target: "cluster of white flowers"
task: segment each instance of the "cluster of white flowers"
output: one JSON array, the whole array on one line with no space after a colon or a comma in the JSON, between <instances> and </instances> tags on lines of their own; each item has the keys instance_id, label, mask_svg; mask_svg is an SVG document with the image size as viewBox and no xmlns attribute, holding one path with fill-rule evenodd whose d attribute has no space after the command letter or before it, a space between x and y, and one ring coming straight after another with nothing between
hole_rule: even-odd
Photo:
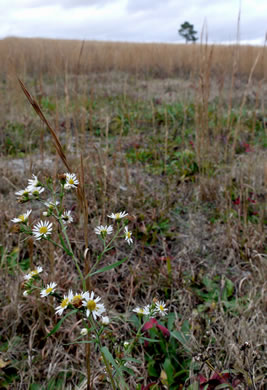
<instances>
[{"instance_id":1,"label":"cluster of white flowers","mask_svg":"<svg viewBox=\"0 0 267 390\"><path fill-rule=\"evenodd\" d=\"M113 226L111 225L99 225L94 229L96 234L99 235L100 235L104 238L108 235L112 234L113 230ZM124 211L123 212L113 213L110 215L107 216L117 222L119 221L123 218L129 214ZM130 245L133 243L132 234L133 233L129 231L127 226L125 226L124 229L124 237L126 242Z\"/></svg>"},{"instance_id":2,"label":"cluster of white flowers","mask_svg":"<svg viewBox=\"0 0 267 390\"><path fill-rule=\"evenodd\" d=\"M18 199L22 201L26 201L33 197L38 199L40 195L44 190L44 188L39 181L37 177L33 173L33 179L28 179L28 186L23 190L21 190L15 193L16 196L17 194Z\"/></svg>"},{"instance_id":3,"label":"cluster of white flowers","mask_svg":"<svg viewBox=\"0 0 267 390\"><path fill-rule=\"evenodd\" d=\"M104 304L99 302L102 300L99 296L95 296L95 292L87 292L89 291L74 294L72 290L69 290L67 294L63 296L63 298L60 303L55 309L55 313L59 315L63 314L64 310L71 306L79 309L84 308L86 317L91 317L95 320L99 319L102 325L108 325L110 321L108 316L103 316L106 310ZM40 294L42 298L46 297L54 293L57 285L55 282L50 282L45 288L41 290ZM24 278L28 280L42 271L42 267L37 267L39 268L24 277ZM27 290L24 296L28 295Z\"/></svg>"},{"instance_id":4,"label":"cluster of white flowers","mask_svg":"<svg viewBox=\"0 0 267 390\"><path fill-rule=\"evenodd\" d=\"M43 270L44 269L40 266L37 267L37 268L33 270L29 273L24 276L24 279L27 281L29 281L34 277L40 274Z\"/></svg>"},{"instance_id":5,"label":"cluster of white flowers","mask_svg":"<svg viewBox=\"0 0 267 390\"><path fill-rule=\"evenodd\" d=\"M18 196L18 198L21 202L25 202L29 200L34 199L38 200L40 195L45 189L34 174L32 179L28 179L28 186L24 190L20 190L14 194ZM53 225L49 220L43 221L41 220L34 225L32 230L32 234L36 240L44 239L48 239L52 233ZM64 189L77 188L79 182L75 174L71 173L64 173ZM43 212L43 216L48 217L52 215L55 208L59 205L59 201L50 201L44 202L44 204L48 210ZM14 223L18 223L27 224L30 215L33 210L28 210L27 212L22 214L15 218L10 220ZM60 217L62 221L65 225L69 224L74 221L70 210L65 210Z\"/></svg>"},{"instance_id":6,"label":"cluster of white flowers","mask_svg":"<svg viewBox=\"0 0 267 390\"><path fill-rule=\"evenodd\" d=\"M157 301L156 299L156 301L151 304L152 305L147 305L143 307L136 307L133 311L140 315L144 315L152 317L158 314L162 316L165 316L167 313L166 303L165 303L162 301Z\"/></svg>"},{"instance_id":7,"label":"cluster of white flowers","mask_svg":"<svg viewBox=\"0 0 267 390\"><path fill-rule=\"evenodd\" d=\"M101 299L100 297L96 296L94 292L89 292L87 291L82 293L78 293L74 294L72 290L69 290L68 294L64 296L60 304L55 309L57 315L62 315L65 309L72 305L77 308L84 307L86 316L88 317L92 316L95 321L98 317L103 325L107 325L109 322L109 317L102 315L106 310L104 304L100 303ZM53 288L52 284L47 288ZM45 294L41 296L46 296Z\"/></svg>"}]
</instances>

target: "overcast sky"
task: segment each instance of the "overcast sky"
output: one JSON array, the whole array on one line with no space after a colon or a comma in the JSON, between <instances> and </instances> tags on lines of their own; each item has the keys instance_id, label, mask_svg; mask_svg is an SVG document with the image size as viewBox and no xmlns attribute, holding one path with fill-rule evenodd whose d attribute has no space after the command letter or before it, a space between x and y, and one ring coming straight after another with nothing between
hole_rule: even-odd
<instances>
[{"instance_id":1,"label":"overcast sky","mask_svg":"<svg viewBox=\"0 0 267 390\"><path fill-rule=\"evenodd\" d=\"M200 34L205 20L207 25L209 42L222 43L235 41L239 8L241 3L241 13L240 36L241 42L256 44L263 44L267 27L267 0L0 0L0 39L9 36L78 39L147 42L183 42L182 38L178 36L177 30L184 21L189 21Z\"/></svg>"}]
</instances>

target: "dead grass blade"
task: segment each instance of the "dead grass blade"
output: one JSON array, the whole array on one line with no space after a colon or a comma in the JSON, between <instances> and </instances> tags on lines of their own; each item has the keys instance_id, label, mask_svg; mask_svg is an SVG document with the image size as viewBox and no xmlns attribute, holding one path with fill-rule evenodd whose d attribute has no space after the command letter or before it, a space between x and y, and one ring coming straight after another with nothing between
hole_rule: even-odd
<instances>
[{"instance_id":1,"label":"dead grass blade","mask_svg":"<svg viewBox=\"0 0 267 390\"><path fill-rule=\"evenodd\" d=\"M56 149L57 152L63 163L69 172L71 172L71 169L68 163L64 152L61 144L56 134L56 133L51 126L46 118L37 102L31 95L21 80L18 77L18 80L23 91L28 100L37 114L43 122L44 122L53 138Z\"/></svg>"}]
</instances>

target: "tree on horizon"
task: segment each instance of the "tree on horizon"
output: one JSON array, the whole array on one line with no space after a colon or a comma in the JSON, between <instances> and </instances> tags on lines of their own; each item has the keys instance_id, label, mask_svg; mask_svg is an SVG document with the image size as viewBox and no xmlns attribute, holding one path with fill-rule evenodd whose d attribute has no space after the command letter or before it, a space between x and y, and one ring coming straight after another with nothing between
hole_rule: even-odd
<instances>
[{"instance_id":1,"label":"tree on horizon","mask_svg":"<svg viewBox=\"0 0 267 390\"><path fill-rule=\"evenodd\" d=\"M188 23L190 22L185 21L182 25L181 23L180 29L178 31L179 35L181 35L186 41L186 43L190 42L194 43L196 42L198 38L196 37L197 31L194 30L194 28L193 24Z\"/></svg>"}]
</instances>

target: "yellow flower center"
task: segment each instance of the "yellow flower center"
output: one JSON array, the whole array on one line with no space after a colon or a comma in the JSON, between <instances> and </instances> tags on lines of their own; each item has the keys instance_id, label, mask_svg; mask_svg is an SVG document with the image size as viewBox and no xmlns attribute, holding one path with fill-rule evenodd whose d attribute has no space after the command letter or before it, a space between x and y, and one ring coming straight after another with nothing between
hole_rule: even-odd
<instances>
[{"instance_id":1,"label":"yellow flower center","mask_svg":"<svg viewBox=\"0 0 267 390\"><path fill-rule=\"evenodd\" d=\"M64 298L66 299L62 299L64 300L62 301L60 306L63 308L66 308L64 307L68 306L69 302L69 298Z\"/></svg>"},{"instance_id":2,"label":"yellow flower center","mask_svg":"<svg viewBox=\"0 0 267 390\"><path fill-rule=\"evenodd\" d=\"M140 314L143 314L144 313L144 309L142 308L140 308L139 311Z\"/></svg>"},{"instance_id":3,"label":"yellow flower center","mask_svg":"<svg viewBox=\"0 0 267 390\"><path fill-rule=\"evenodd\" d=\"M75 306L75 304L79 304L82 299L82 296L78 294L79 295L75 295L72 300L72 302Z\"/></svg>"},{"instance_id":4,"label":"yellow flower center","mask_svg":"<svg viewBox=\"0 0 267 390\"><path fill-rule=\"evenodd\" d=\"M49 287L51 288L48 288L45 290L46 294L50 294L52 292L53 288Z\"/></svg>"},{"instance_id":5,"label":"yellow flower center","mask_svg":"<svg viewBox=\"0 0 267 390\"><path fill-rule=\"evenodd\" d=\"M74 184L74 181L71 177L68 182L71 186L72 185Z\"/></svg>"},{"instance_id":6,"label":"yellow flower center","mask_svg":"<svg viewBox=\"0 0 267 390\"><path fill-rule=\"evenodd\" d=\"M23 223L25 220L25 219L24 215L20 215L19 217L18 215L18 219L20 219Z\"/></svg>"},{"instance_id":7,"label":"yellow flower center","mask_svg":"<svg viewBox=\"0 0 267 390\"><path fill-rule=\"evenodd\" d=\"M163 305L159 305L159 309L162 311L164 311L164 309Z\"/></svg>"},{"instance_id":8,"label":"yellow flower center","mask_svg":"<svg viewBox=\"0 0 267 390\"><path fill-rule=\"evenodd\" d=\"M46 226L42 226L41 228L40 226L39 233L42 234L46 234L48 232L48 228Z\"/></svg>"},{"instance_id":9,"label":"yellow flower center","mask_svg":"<svg viewBox=\"0 0 267 390\"><path fill-rule=\"evenodd\" d=\"M96 308L96 304L94 300L89 300L87 303L87 307L91 312L95 310Z\"/></svg>"},{"instance_id":10,"label":"yellow flower center","mask_svg":"<svg viewBox=\"0 0 267 390\"><path fill-rule=\"evenodd\" d=\"M131 238L131 232L127 232L127 235L126 235L128 239Z\"/></svg>"},{"instance_id":11,"label":"yellow flower center","mask_svg":"<svg viewBox=\"0 0 267 390\"><path fill-rule=\"evenodd\" d=\"M32 275L30 276L34 276L38 274L38 271L37 270L33 270L30 274Z\"/></svg>"},{"instance_id":12,"label":"yellow flower center","mask_svg":"<svg viewBox=\"0 0 267 390\"><path fill-rule=\"evenodd\" d=\"M116 219L120 219L120 213L116 213L115 216Z\"/></svg>"}]
</instances>

